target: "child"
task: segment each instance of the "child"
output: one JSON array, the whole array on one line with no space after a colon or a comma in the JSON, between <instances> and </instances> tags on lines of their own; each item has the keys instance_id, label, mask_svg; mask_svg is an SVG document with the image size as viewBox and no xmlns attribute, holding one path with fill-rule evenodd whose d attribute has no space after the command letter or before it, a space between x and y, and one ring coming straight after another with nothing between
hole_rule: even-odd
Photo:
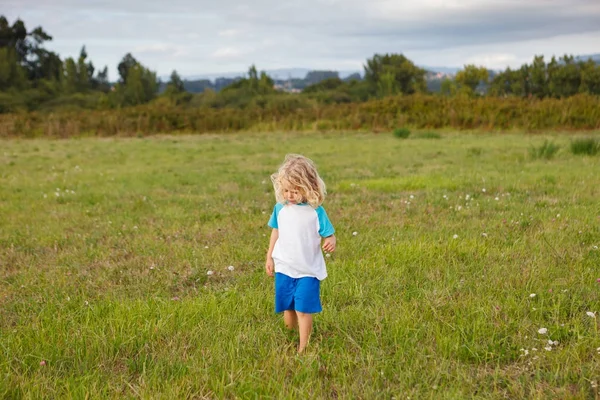
<instances>
[{"instance_id":1,"label":"child","mask_svg":"<svg viewBox=\"0 0 600 400\"><path fill-rule=\"evenodd\" d=\"M309 159L300 155L288 154L277 173L271 176L277 202L268 224L272 229L265 267L268 275L275 278L275 313L284 312L284 322L288 329L299 329L300 342L297 353L302 353L307 346L312 329L313 321L312 314L322 311L320 300L320 283L327 275L325 263L321 248L321 241L323 237L323 250L327 252L335 252L336 245L335 230L321 205L326 193L325 184L318 174L314 163Z\"/></svg>"}]
</instances>

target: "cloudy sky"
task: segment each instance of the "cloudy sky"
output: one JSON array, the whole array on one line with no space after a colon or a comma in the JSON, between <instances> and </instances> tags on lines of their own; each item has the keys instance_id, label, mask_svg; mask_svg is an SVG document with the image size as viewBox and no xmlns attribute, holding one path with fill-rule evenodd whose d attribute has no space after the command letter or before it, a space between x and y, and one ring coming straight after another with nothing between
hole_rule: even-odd
<instances>
[{"instance_id":1,"label":"cloudy sky","mask_svg":"<svg viewBox=\"0 0 600 400\"><path fill-rule=\"evenodd\" d=\"M20 17L30 30L39 25L54 38L46 47L59 53L61 57L77 56L83 44L97 68L108 65L110 79L117 79L116 66L127 51L160 76L167 76L174 69L184 76L243 71L254 62L258 69L299 68L347 70L362 70L363 63L375 53L402 53L419 65L453 67L471 63L498 69L530 62L535 54L551 55L600 53L600 0L255 0L251 2L230 0L0 0L2 13L11 22Z\"/></svg>"}]
</instances>

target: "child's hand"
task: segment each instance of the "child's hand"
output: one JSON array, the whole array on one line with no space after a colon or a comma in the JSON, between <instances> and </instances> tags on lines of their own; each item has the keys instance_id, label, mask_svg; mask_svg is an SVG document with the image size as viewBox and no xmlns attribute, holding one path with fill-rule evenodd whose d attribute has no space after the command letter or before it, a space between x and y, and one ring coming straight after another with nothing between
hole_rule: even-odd
<instances>
[{"instance_id":1,"label":"child's hand","mask_svg":"<svg viewBox=\"0 0 600 400\"><path fill-rule=\"evenodd\" d=\"M336 239L335 234L324 239L323 245L322 247L324 251L330 253L335 251L336 247Z\"/></svg>"},{"instance_id":2,"label":"child's hand","mask_svg":"<svg viewBox=\"0 0 600 400\"><path fill-rule=\"evenodd\" d=\"M274 275L274 262L272 257L268 257L266 261L265 268L267 275L269 275L271 277L275 276Z\"/></svg>"}]
</instances>

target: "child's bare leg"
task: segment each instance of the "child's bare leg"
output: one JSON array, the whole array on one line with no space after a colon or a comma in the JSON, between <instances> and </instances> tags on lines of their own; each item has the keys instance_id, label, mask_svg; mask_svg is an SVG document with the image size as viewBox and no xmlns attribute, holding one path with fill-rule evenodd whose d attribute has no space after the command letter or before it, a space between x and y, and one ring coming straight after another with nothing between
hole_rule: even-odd
<instances>
[{"instance_id":1,"label":"child's bare leg","mask_svg":"<svg viewBox=\"0 0 600 400\"><path fill-rule=\"evenodd\" d=\"M291 330L294 329L298 328L298 318L296 314L296 311L292 310L287 310L285 311L284 312L284 321L287 328Z\"/></svg>"},{"instance_id":2,"label":"child's bare leg","mask_svg":"<svg viewBox=\"0 0 600 400\"><path fill-rule=\"evenodd\" d=\"M302 353L306 347L309 341L310 336L312 331L313 323L313 319L312 314L304 313L296 311L299 329L300 341L298 349L298 353Z\"/></svg>"}]
</instances>

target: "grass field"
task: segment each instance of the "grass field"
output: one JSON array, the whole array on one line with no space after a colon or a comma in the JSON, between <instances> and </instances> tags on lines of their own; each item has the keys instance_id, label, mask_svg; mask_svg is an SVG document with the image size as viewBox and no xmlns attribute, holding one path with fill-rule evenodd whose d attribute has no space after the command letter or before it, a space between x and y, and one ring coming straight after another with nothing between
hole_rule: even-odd
<instances>
[{"instance_id":1,"label":"grass field","mask_svg":"<svg viewBox=\"0 0 600 400\"><path fill-rule=\"evenodd\" d=\"M0 398L293 398L384 399L551 398L598 399L600 372L600 200L600 156L575 155L568 149L573 134L542 135L446 133L398 140L392 134L251 134L55 140L3 140L0 152ZM296 356L297 335L286 332L281 316L273 313L273 281L263 273L269 233L266 223L275 203L269 178L288 152L301 153L315 160L330 192L324 204L337 231L338 250L328 261L329 277L322 283L323 312L316 317L314 334L305 356ZM549 141L559 150L547 158L534 155Z\"/></svg>"}]
</instances>

